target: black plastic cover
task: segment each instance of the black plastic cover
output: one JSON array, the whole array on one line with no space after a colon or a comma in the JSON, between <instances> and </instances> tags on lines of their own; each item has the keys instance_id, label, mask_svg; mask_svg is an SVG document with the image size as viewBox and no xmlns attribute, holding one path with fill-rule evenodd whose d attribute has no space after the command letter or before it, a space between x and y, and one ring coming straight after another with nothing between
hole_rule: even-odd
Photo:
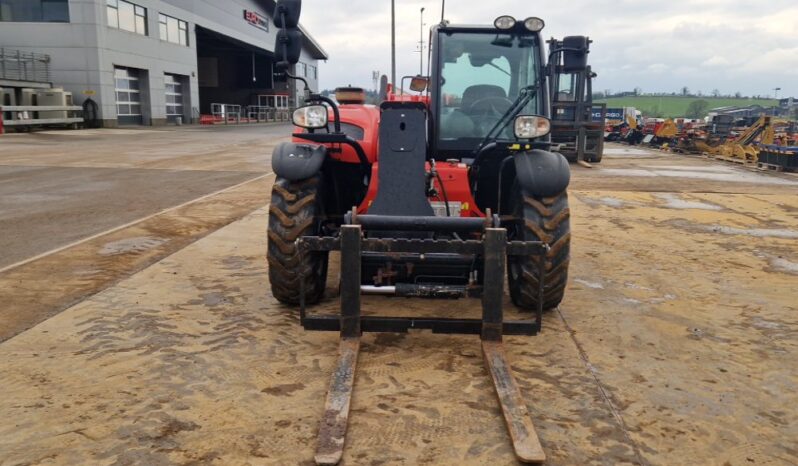
<instances>
[{"instance_id":1,"label":"black plastic cover","mask_svg":"<svg viewBox=\"0 0 798 466\"><path fill-rule=\"evenodd\" d=\"M540 150L536 149L514 155L517 179L525 193L538 197L548 197L557 195L566 189L570 181L570 170L569 165L565 157L559 153Z\"/></svg>"},{"instance_id":2,"label":"black plastic cover","mask_svg":"<svg viewBox=\"0 0 798 466\"><path fill-rule=\"evenodd\" d=\"M562 43L564 48L569 49L578 49L576 50L568 50L564 51L563 66L565 72L572 72L584 70L587 66L587 56L589 48L589 39L584 36L568 36L563 39Z\"/></svg>"},{"instance_id":3,"label":"black plastic cover","mask_svg":"<svg viewBox=\"0 0 798 466\"><path fill-rule=\"evenodd\" d=\"M326 147L321 145L287 143L282 143L275 147L272 157L272 169L277 176L293 181L297 181L309 178L319 172L325 159L327 151Z\"/></svg>"},{"instance_id":4,"label":"black plastic cover","mask_svg":"<svg viewBox=\"0 0 798 466\"><path fill-rule=\"evenodd\" d=\"M426 111L423 105L390 102L386 102L381 105L382 110L379 131L379 156L378 189L376 197L368 212L369 214L403 216L434 216L434 212L426 196L426 174L425 165L427 148L426 143Z\"/></svg>"}]
</instances>

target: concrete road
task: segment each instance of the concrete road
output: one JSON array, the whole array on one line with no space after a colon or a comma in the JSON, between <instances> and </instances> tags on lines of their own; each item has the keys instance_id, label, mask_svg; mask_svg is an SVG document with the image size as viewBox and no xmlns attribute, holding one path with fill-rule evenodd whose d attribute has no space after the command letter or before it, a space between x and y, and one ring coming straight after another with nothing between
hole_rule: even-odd
<instances>
[{"instance_id":1,"label":"concrete road","mask_svg":"<svg viewBox=\"0 0 798 466\"><path fill-rule=\"evenodd\" d=\"M0 138L0 273L0 293L6 305L0 309L0 342L94 293L178 250L199 238L253 211L267 202L271 152L276 143L287 138L290 126L278 125L187 127L158 130L138 129L52 131L29 134L8 134ZM54 252L70 246L71 255L64 261ZM103 245L96 249L86 239L104 237Z\"/></svg>"},{"instance_id":2,"label":"concrete road","mask_svg":"<svg viewBox=\"0 0 798 466\"><path fill-rule=\"evenodd\" d=\"M758 172L694 157L613 147L597 169L574 168L571 196L573 251L569 286L563 306L545 317L543 333L536 338L507 338L508 353L551 464L661 464L776 465L798 463L798 340L798 177ZM100 291L1 344L0 422L0 464L309 464L329 374L336 359L335 334L304 332L298 325L296 311L275 303L268 290L264 253L267 205L229 224L207 222L236 205L241 211L268 192L270 176L177 210L0 273L0 292L21 280L46 280L48 269L66 270L48 281L56 297L77 288L91 289L91 280L76 280L69 267L95 268L89 277L117 276ZM475 337L414 334L366 336L357 375L345 464L516 464ZM131 275L115 276L114 268L134 261L140 250L101 255L136 237L165 235L193 224L195 220L207 236L179 235L169 255ZM477 302L447 303L367 297L363 308L370 313L477 315ZM334 312L337 304L333 292L316 312ZM10 314L23 315L31 302L16 301Z\"/></svg>"},{"instance_id":3,"label":"concrete road","mask_svg":"<svg viewBox=\"0 0 798 466\"><path fill-rule=\"evenodd\" d=\"M199 128L178 130L89 130L70 132L60 131L4 135L0 141L0 252L0 268L73 242L256 177L270 171L271 146L275 136L285 136L288 127L284 125Z\"/></svg>"}]
</instances>

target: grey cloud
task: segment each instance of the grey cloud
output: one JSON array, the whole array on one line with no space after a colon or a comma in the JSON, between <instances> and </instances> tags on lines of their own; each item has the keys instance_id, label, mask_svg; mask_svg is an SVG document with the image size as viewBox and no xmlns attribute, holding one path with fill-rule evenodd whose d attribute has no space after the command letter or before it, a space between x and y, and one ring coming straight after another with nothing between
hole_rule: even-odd
<instances>
[{"instance_id":1,"label":"grey cloud","mask_svg":"<svg viewBox=\"0 0 798 466\"><path fill-rule=\"evenodd\" d=\"M793 0L769 0L765 8L761 2L734 0L674 0L670 2L642 2L638 0L573 0L568 2L516 0L447 0L447 19L459 23L488 23L499 14L510 14L517 17L540 16L547 22L545 37L585 33L595 40L590 60L598 74L596 89L629 90L639 86L645 91L678 91L683 85L707 93L716 88L725 93L766 94L777 86L782 88L781 95L798 95L798 38L794 18L798 17L798 3ZM330 60L320 66L321 86L327 88L348 84L372 87L371 72L377 70L390 74L390 0L303 0L303 22L330 54ZM397 75L416 74L418 66L419 8L424 7L426 28L439 20L440 1L397 0Z\"/></svg>"}]
</instances>

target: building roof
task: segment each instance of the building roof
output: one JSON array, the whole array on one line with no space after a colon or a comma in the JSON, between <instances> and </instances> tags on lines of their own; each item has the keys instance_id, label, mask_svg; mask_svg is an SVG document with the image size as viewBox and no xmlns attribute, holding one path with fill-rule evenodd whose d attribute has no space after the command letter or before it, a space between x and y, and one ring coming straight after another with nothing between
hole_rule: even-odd
<instances>
[{"instance_id":1,"label":"building roof","mask_svg":"<svg viewBox=\"0 0 798 466\"><path fill-rule=\"evenodd\" d=\"M307 31L300 23L299 27L302 33L305 40L304 45L310 49L311 54L315 59L326 60L329 58L328 54L321 46Z\"/></svg>"}]
</instances>

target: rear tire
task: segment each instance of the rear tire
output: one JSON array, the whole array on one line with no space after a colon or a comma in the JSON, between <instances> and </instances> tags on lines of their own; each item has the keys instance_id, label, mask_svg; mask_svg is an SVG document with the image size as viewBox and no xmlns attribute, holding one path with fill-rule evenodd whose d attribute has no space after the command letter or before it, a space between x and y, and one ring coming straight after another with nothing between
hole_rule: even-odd
<instances>
[{"instance_id":1,"label":"rear tire","mask_svg":"<svg viewBox=\"0 0 798 466\"><path fill-rule=\"evenodd\" d=\"M274 183L269 210L268 241L267 257L269 266L269 278L273 296L283 304L298 305L300 296L300 277L304 277L305 299L307 304L315 304L322 298L326 284L328 260L328 252L307 252L300 256L295 242L299 237L318 234L323 216L320 192L321 177L317 175L309 179L293 182L279 177Z\"/></svg>"},{"instance_id":2,"label":"rear tire","mask_svg":"<svg viewBox=\"0 0 798 466\"><path fill-rule=\"evenodd\" d=\"M543 241L551 247L544 259L546 273L544 283L543 310L555 309L563 299L567 281L570 252L570 213L566 190L552 197L542 198L525 195L517 185L513 190L512 207L513 217L519 220L511 235L513 240L534 241ZM539 264L540 256L509 256L508 261L508 282L510 294L513 302L517 307L527 310L536 310L538 302Z\"/></svg>"}]
</instances>

